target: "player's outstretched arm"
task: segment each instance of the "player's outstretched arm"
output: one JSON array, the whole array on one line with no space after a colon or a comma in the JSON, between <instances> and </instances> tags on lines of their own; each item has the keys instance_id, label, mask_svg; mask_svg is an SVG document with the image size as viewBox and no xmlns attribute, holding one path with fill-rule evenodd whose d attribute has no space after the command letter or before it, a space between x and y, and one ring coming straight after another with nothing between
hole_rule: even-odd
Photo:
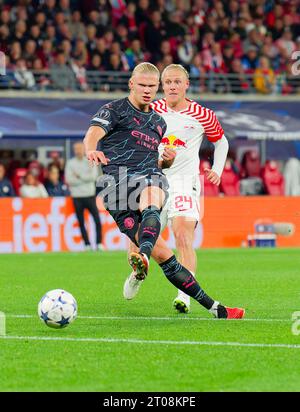
<instances>
[{"instance_id":1,"label":"player's outstretched arm","mask_svg":"<svg viewBox=\"0 0 300 412\"><path fill-rule=\"evenodd\" d=\"M86 155L91 165L96 165L96 166L100 164L107 165L110 160L106 157L102 151L97 151L97 144L106 134L105 130L100 127L96 126L91 126L88 130L85 136L83 141L85 148Z\"/></svg>"},{"instance_id":2,"label":"player's outstretched arm","mask_svg":"<svg viewBox=\"0 0 300 412\"><path fill-rule=\"evenodd\" d=\"M161 156L161 158L158 162L158 167L163 168L161 169L170 168L174 162L176 155L176 151L172 149L165 147L163 152Z\"/></svg>"}]
</instances>

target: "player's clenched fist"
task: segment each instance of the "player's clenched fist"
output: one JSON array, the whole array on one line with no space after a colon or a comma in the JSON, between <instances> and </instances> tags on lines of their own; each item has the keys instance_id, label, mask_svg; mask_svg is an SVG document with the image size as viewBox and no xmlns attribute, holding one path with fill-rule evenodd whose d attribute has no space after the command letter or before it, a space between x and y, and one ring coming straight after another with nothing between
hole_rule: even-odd
<instances>
[{"instance_id":1,"label":"player's clenched fist","mask_svg":"<svg viewBox=\"0 0 300 412\"><path fill-rule=\"evenodd\" d=\"M93 151L91 150L86 152L87 159L88 159L91 165L92 166L96 165L97 166L100 164L107 165L110 160L107 158L106 157L102 151Z\"/></svg>"},{"instance_id":2,"label":"player's clenched fist","mask_svg":"<svg viewBox=\"0 0 300 412\"><path fill-rule=\"evenodd\" d=\"M212 170L213 169L205 168L204 171L207 179L212 183L218 186L219 185L221 180L217 173Z\"/></svg>"}]
</instances>

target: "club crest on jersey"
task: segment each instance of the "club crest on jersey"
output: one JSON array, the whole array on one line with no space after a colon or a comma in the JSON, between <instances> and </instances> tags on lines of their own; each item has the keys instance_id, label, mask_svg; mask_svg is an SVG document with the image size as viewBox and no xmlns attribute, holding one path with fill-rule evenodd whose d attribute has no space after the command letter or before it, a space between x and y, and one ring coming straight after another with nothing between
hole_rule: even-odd
<instances>
[{"instance_id":1,"label":"club crest on jersey","mask_svg":"<svg viewBox=\"0 0 300 412\"><path fill-rule=\"evenodd\" d=\"M162 144L166 147L174 149L181 147L187 148L187 145L185 141L173 135L168 135L170 136L164 136L161 141Z\"/></svg>"}]
</instances>

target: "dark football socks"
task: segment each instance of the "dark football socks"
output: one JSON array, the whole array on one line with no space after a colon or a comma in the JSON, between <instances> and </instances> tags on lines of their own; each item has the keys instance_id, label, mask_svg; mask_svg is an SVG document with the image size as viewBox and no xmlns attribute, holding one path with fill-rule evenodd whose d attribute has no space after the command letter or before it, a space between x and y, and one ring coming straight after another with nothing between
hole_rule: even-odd
<instances>
[{"instance_id":1,"label":"dark football socks","mask_svg":"<svg viewBox=\"0 0 300 412\"><path fill-rule=\"evenodd\" d=\"M150 206L142 211L142 218L138 234L138 239L140 249L140 253L145 253L149 260L154 246L157 240L160 233L161 224L160 221L160 209L155 206Z\"/></svg>"},{"instance_id":2,"label":"dark football socks","mask_svg":"<svg viewBox=\"0 0 300 412\"><path fill-rule=\"evenodd\" d=\"M208 296L191 273L177 261L175 255L174 255L166 261L159 265L168 279L174 286L182 291L196 300L216 317L221 318L227 318L227 313L226 308Z\"/></svg>"}]
</instances>

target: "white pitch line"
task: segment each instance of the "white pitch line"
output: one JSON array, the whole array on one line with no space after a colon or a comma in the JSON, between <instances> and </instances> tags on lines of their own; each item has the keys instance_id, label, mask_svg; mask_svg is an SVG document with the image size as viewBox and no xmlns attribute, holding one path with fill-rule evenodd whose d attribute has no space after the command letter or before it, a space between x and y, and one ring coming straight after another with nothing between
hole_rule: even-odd
<instances>
[{"instance_id":1,"label":"white pitch line","mask_svg":"<svg viewBox=\"0 0 300 412\"><path fill-rule=\"evenodd\" d=\"M118 343L141 344L150 344L169 345L212 346L224 346L243 347L266 348L279 348L296 349L300 349L300 345L294 344L287 344L277 343L273 344L255 343L227 342L201 341L183 341L161 340L150 340L136 339L114 338L82 338L60 337L27 336L12 336L8 335L6 336L0 336L0 339L5 340L24 340L47 341L63 341L80 342L103 343Z\"/></svg>"},{"instance_id":2,"label":"white pitch line","mask_svg":"<svg viewBox=\"0 0 300 412\"><path fill-rule=\"evenodd\" d=\"M187 316L177 317L157 317L135 316L78 316L78 319L105 320L155 320L164 321L175 320L183 321L181 320L202 321L216 321L216 318L192 317ZM274 319L270 318L266 319L262 318L245 318L241 320L243 321L264 322L291 322L291 319ZM29 315L7 314L6 317L9 318L34 318L38 315ZM230 321L241 321L240 319L230 319ZM221 320L224 321L228 319L218 319L219 322Z\"/></svg>"}]
</instances>

